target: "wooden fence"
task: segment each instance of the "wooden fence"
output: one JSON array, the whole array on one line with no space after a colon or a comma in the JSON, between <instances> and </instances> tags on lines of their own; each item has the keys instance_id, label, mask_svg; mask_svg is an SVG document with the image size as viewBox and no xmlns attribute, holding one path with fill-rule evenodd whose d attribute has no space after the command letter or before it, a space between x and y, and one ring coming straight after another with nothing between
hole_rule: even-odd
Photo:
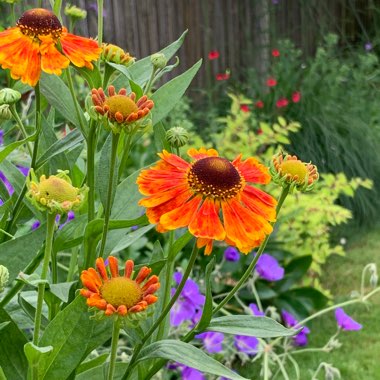
<instances>
[{"instance_id":1,"label":"wooden fence","mask_svg":"<svg viewBox=\"0 0 380 380\"><path fill-rule=\"evenodd\" d=\"M374 7L375 0L105 0L104 41L114 43L126 49L133 55L140 58L155 52L164 47L179 37L184 30L189 29L184 45L179 52L181 62L179 70L183 71L201 58L207 59L209 50L219 50L220 58L210 63L209 67L212 77L230 68L232 75L241 75L243 69L253 66L263 74L267 71L271 47L275 46L278 39L289 38L308 55L313 53L322 35L329 31L337 33L341 38L342 43L357 42L364 44L364 40L370 39L373 24L380 19L379 13ZM77 30L89 36L97 36L97 12L95 0L77 0L69 2L87 10L88 16L86 20L77 24ZM196 86L204 84L207 65L204 65L196 80ZM36 6L38 0L26 0L31 6Z\"/></svg>"}]
</instances>

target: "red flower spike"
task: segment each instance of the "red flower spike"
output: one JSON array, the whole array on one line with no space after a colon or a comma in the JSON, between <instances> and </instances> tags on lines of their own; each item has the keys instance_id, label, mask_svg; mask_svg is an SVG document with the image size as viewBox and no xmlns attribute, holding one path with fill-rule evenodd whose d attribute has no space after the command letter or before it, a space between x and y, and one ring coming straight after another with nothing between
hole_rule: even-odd
<instances>
[{"instance_id":1,"label":"red flower spike","mask_svg":"<svg viewBox=\"0 0 380 380\"><path fill-rule=\"evenodd\" d=\"M266 85L269 87L273 87L277 85L277 82L275 78L268 78L266 82Z\"/></svg>"},{"instance_id":2,"label":"red flower spike","mask_svg":"<svg viewBox=\"0 0 380 380\"><path fill-rule=\"evenodd\" d=\"M209 52L208 56L209 60L214 60L218 58L219 58L220 55L218 51L217 50L213 50Z\"/></svg>"},{"instance_id":3,"label":"red flower spike","mask_svg":"<svg viewBox=\"0 0 380 380\"><path fill-rule=\"evenodd\" d=\"M272 52L272 56L275 57L279 57L280 55L280 54L279 50L275 49L273 49Z\"/></svg>"}]
</instances>

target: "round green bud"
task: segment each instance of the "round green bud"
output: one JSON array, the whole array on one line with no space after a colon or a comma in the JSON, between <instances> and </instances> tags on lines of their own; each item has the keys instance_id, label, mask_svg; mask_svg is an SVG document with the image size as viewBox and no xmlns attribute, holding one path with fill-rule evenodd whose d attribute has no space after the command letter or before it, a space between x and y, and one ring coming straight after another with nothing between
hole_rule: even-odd
<instances>
[{"instance_id":1,"label":"round green bud","mask_svg":"<svg viewBox=\"0 0 380 380\"><path fill-rule=\"evenodd\" d=\"M0 292L2 292L4 290L5 286L7 283L9 279L9 272L7 268L5 266L1 265L0 266Z\"/></svg>"},{"instance_id":2,"label":"round green bud","mask_svg":"<svg viewBox=\"0 0 380 380\"><path fill-rule=\"evenodd\" d=\"M173 127L166 132L166 139L172 147L181 147L187 144L187 143L189 139L189 135L185 128L179 127Z\"/></svg>"},{"instance_id":3,"label":"round green bud","mask_svg":"<svg viewBox=\"0 0 380 380\"><path fill-rule=\"evenodd\" d=\"M64 12L65 14L66 15L75 19L85 19L87 15L87 14L86 10L84 10L74 5L66 5Z\"/></svg>"},{"instance_id":4,"label":"round green bud","mask_svg":"<svg viewBox=\"0 0 380 380\"><path fill-rule=\"evenodd\" d=\"M0 120L8 120L12 119L13 116L9 108L9 105L7 104L2 104L4 105L0 105Z\"/></svg>"},{"instance_id":5,"label":"round green bud","mask_svg":"<svg viewBox=\"0 0 380 380\"><path fill-rule=\"evenodd\" d=\"M156 53L152 55L151 56L151 62L155 68L162 69L166 66L168 61L164 54L162 53Z\"/></svg>"},{"instance_id":6,"label":"round green bud","mask_svg":"<svg viewBox=\"0 0 380 380\"><path fill-rule=\"evenodd\" d=\"M0 90L0 105L7 104L9 105L18 102L21 98L21 93L15 90L9 88L5 88Z\"/></svg>"}]
</instances>

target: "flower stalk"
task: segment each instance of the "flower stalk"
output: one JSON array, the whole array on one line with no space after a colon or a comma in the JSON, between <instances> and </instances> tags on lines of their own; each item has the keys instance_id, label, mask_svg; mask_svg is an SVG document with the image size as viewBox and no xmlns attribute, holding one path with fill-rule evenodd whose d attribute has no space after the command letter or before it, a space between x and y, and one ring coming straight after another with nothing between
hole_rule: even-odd
<instances>
[{"instance_id":1,"label":"flower stalk","mask_svg":"<svg viewBox=\"0 0 380 380\"><path fill-rule=\"evenodd\" d=\"M118 317L114 320L113 324L113 328L111 346L111 350L110 361L108 371L107 380L112 380L114 376L115 371L115 367L117 355L118 342L120 330L121 323L121 319L122 318Z\"/></svg>"}]
</instances>

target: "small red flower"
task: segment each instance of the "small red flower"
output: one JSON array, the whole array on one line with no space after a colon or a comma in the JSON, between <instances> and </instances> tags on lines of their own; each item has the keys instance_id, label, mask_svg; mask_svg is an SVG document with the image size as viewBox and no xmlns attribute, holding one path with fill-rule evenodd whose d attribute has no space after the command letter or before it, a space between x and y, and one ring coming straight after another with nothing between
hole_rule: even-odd
<instances>
[{"instance_id":1,"label":"small red flower","mask_svg":"<svg viewBox=\"0 0 380 380\"><path fill-rule=\"evenodd\" d=\"M276 79L272 78L268 78L266 82L267 86L269 87L273 87L277 85L277 83Z\"/></svg>"},{"instance_id":2,"label":"small red flower","mask_svg":"<svg viewBox=\"0 0 380 380\"><path fill-rule=\"evenodd\" d=\"M280 54L279 50L275 49L273 49L272 52L272 56L275 57L279 57L280 55Z\"/></svg>"},{"instance_id":3,"label":"small red flower","mask_svg":"<svg viewBox=\"0 0 380 380\"><path fill-rule=\"evenodd\" d=\"M301 98L301 93L299 92L294 92L292 95L292 100L295 104L296 103L300 102Z\"/></svg>"},{"instance_id":4,"label":"small red flower","mask_svg":"<svg viewBox=\"0 0 380 380\"><path fill-rule=\"evenodd\" d=\"M261 128L260 127L257 131L257 135L261 135L263 132Z\"/></svg>"},{"instance_id":5,"label":"small red flower","mask_svg":"<svg viewBox=\"0 0 380 380\"><path fill-rule=\"evenodd\" d=\"M228 73L220 73L216 74L216 80L220 81L227 80L230 78L230 74Z\"/></svg>"},{"instance_id":6,"label":"small red flower","mask_svg":"<svg viewBox=\"0 0 380 380\"><path fill-rule=\"evenodd\" d=\"M209 52L208 56L209 60L213 60L218 59L220 55L218 51L217 50L213 50Z\"/></svg>"},{"instance_id":7,"label":"small red flower","mask_svg":"<svg viewBox=\"0 0 380 380\"><path fill-rule=\"evenodd\" d=\"M277 108L281 108L286 107L289 103L289 101L285 98L281 98L277 100L276 105Z\"/></svg>"},{"instance_id":8,"label":"small red flower","mask_svg":"<svg viewBox=\"0 0 380 380\"><path fill-rule=\"evenodd\" d=\"M249 105L245 104L244 104L240 106L240 110L243 112L247 113L251 111L250 110Z\"/></svg>"},{"instance_id":9,"label":"small red flower","mask_svg":"<svg viewBox=\"0 0 380 380\"><path fill-rule=\"evenodd\" d=\"M264 102L262 100L258 100L255 104L256 109L257 108L261 108L260 109L264 107Z\"/></svg>"}]
</instances>

